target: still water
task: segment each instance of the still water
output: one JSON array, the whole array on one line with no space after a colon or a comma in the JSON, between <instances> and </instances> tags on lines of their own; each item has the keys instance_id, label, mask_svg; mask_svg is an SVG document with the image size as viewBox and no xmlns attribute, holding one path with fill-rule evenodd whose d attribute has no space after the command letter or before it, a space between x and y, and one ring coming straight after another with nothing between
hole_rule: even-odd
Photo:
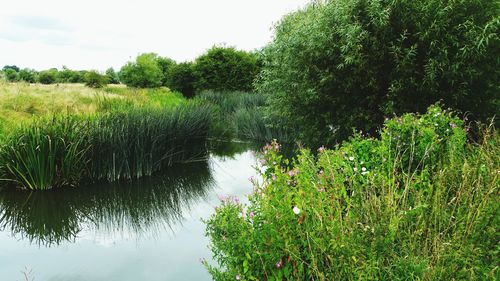
<instances>
[{"instance_id":1,"label":"still water","mask_svg":"<svg viewBox=\"0 0 500 281\"><path fill-rule=\"evenodd\" d=\"M210 259L209 241L204 234L205 229L202 220L208 218L219 203L218 195L234 196L243 201L252 190L252 186L248 178L256 175L253 148L243 145L230 144L230 149L214 150L207 161L183 164L157 176L129 183L97 185L40 192L31 192L16 190L0 190L0 281L26 280L22 272L30 271L35 281L84 280L153 280L212 280L199 261L200 257Z\"/></svg>"}]
</instances>

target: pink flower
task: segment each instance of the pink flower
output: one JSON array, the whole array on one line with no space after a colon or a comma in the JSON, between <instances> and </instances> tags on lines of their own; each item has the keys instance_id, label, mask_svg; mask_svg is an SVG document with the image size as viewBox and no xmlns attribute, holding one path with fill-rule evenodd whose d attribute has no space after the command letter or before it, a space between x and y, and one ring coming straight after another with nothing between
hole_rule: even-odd
<instances>
[{"instance_id":1,"label":"pink flower","mask_svg":"<svg viewBox=\"0 0 500 281\"><path fill-rule=\"evenodd\" d=\"M325 151L327 149L323 146L322 145L319 149L318 147L318 152L320 152L320 153Z\"/></svg>"},{"instance_id":2,"label":"pink flower","mask_svg":"<svg viewBox=\"0 0 500 281\"><path fill-rule=\"evenodd\" d=\"M321 169L319 172L319 175L323 175L324 173L323 169L322 171Z\"/></svg>"},{"instance_id":3,"label":"pink flower","mask_svg":"<svg viewBox=\"0 0 500 281\"><path fill-rule=\"evenodd\" d=\"M249 213L250 218L253 218L255 215L253 211Z\"/></svg>"},{"instance_id":4,"label":"pink flower","mask_svg":"<svg viewBox=\"0 0 500 281\"><path fill-rule=\"evenodd\" d=\"M278 268L282 268L283 265L281 260L280 260L276 263L276 267Z\"/></svg>"},{"instance_id":5,"label":"pink flower","mask_svg":"<svg viewBox=\"0 0 500 281\"><path fill-rule=\"evenodd\" d=\"M272 175L272 180L275 181L276 181L277 178L275 174Z\"/></svg>"},{"instance_id":6,"label":"pink flower","mask_svg":"<svg viewBox=\"0 0 500 281\"><path fill-rule=\"evenodd\" d=\"M298 170L294 169L292 171L291 169L288 173L289 176L292 177L298 174Z\"/></svg>"},{"instance_id":7,"label":"pink flower","mask_svg":"<svg viewBox=\"0 0 500 281\"><path fill-rule=\"evenodd\" d=\"M218 198L221 202L223 202L227 199L226 196L222 195L219 195Z\"/></svg>"},{"instance_id":8,"label":"pink flower","mask_svg":"<svg viewBox=\"0 0 500 281\"><path fill-rule=\"evenodd\" d=\"M237 274L235 278L236 280L240 280L241 278L239 274Z\"/></svg>"}]
</instances>

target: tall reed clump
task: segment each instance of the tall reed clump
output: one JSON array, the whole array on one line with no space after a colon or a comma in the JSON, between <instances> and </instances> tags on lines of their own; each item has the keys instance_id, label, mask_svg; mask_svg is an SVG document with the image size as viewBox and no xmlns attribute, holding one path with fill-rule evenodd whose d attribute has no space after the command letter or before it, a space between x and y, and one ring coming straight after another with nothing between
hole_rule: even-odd
<instances>
[{"instance_id":1,"label":"tall reed clump","mask_svg":"<svg viewBox=\"0 0 500 281\"><path fill-rule=\"evenodd\" d=\"M418 116L412 114L386 121L379 140L358 135L332 150L320 148L317 157L304 149L291 164L280 155L278 143L265 146L262 155L263 172L261 181L255 181L255 191L250 197L248 207L227 199L206 223L214 258L218 265L205 264L215 280L396 280L497 280L499 274L498 265L500 203L499 188L500 155L499 134L492 128L485 131L481 144L467 144L464 123L450 113L432 105L426 115Z\"/></svg>"},{"instance_id":2,"label":"tall reed clump","mask_svg":"<svg viewBox=\"0 0 500 281\"><path fill-rule=\"evenodd\" d=\"M210 107L199 105L186 105L167 111L143 108L125 112L104 115L91 121L92 125L89 129L90 159L90 177L94 180L102 180L113 181L123 179L133 179L151 175L156 172L175 163L191 161L206 157L207 148L206 143L210 124L211 112Z\"/></svg>"},{"instance_id":3,"label":"tall reed clump","mask_svg":"<svg viewBox=\"0 0 500 281\"><path fill-rule=\"evenodd\" d=\"M89 148L85 135L85 126L80 118L69 116L53 116L55 117L38 119L28 126L20 128L11 133L0 147L0 179L6 180L17 185L30 189L49 189L55 186L76 185L85 175L85 168L88 161L86 154Z\"/></svg>"},{"instance_id":4,"label":"tall reed clump","mask_svg":"<svg viewBox=\"0 0 500 281\"><path fill-rule=\"evenodd\" d=\"M38 119L28 126L20 128L10 134L0 147L0 179L26 189L42 189L93 182L102 180L113 181L124 179L134 179L150 175L175 163L192 161L205 157L207 149L206 143L210 122L211 110L208 106L196 105L185 105L167 110L144 108L132 108L124 112L113 112L91 116L78 116L64 115Z\"/></svg>"},{"instance_id":5,"label":"tall reed clump","mask_svg":"<svg viewBox=\"0 0 500 281\"><path fill-rule=\"evenodd\" d=\"M196 96L196 100L214 107L215 115L216 116L212 126L211 133L212 137L219 139L225 139L238 138L244 140L270 141L277 138L280 142L293 142L294 138L293 130L285 127L277 120L269 117L265 112L266 101L265 96L259 93L237 92L223 92L205 91Z\"/></svg>"}]
</instances>

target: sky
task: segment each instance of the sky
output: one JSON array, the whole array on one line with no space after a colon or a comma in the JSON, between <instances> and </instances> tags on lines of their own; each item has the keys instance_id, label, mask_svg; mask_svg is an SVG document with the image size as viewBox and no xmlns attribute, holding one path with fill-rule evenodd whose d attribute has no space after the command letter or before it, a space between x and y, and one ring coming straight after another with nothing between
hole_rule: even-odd
<instances>
[{"instance_id":1,"label":"sky","mask_svg":"<svg viewBox=\"0 0 500 281\"><path fill-rule=\"evenodd\" d=\"M0 68L4 65L14 65L42 70L53 67L60 68L64 65L72 69L94 69L102 71L110 67L117 69L141 53L154 52L171 58L179 62L192 60L214 45L226 45L249 51L263 47L272 40L273 32L272 28L283 16L307 4L310 0L110 0L19 0L11 1L3 0L0 4Z\"/></svg>"}]
</instances>

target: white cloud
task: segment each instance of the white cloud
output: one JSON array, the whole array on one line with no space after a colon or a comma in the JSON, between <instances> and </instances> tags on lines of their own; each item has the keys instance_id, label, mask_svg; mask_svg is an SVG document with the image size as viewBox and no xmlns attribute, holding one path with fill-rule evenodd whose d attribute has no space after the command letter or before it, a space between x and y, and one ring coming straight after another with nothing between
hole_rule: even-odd
<instances>
[{"instance_id":1,"label":"white cloud","mask_svg":"<svg viewBox=\"0 0 500 281\"><path fill-rule=\"evenodd\" d=\"M19 0L3 3L0 12L0 65L13 64L23 67L30 67L41 69L66 65L71 68L80 69L98 69L103 70L110 66L119 68L128 60L143 52L156 52L161 55L170 57L178 61L191 60L215 44L226 44L241 49L250 50L262 47L272 39L272 26L284 15L306 4L308 0L167 0L160 1L152 0L129 1L115 0L88 0L84 1L50 0L43 1L33 0Z\"/></svg>"}]
</instances>

